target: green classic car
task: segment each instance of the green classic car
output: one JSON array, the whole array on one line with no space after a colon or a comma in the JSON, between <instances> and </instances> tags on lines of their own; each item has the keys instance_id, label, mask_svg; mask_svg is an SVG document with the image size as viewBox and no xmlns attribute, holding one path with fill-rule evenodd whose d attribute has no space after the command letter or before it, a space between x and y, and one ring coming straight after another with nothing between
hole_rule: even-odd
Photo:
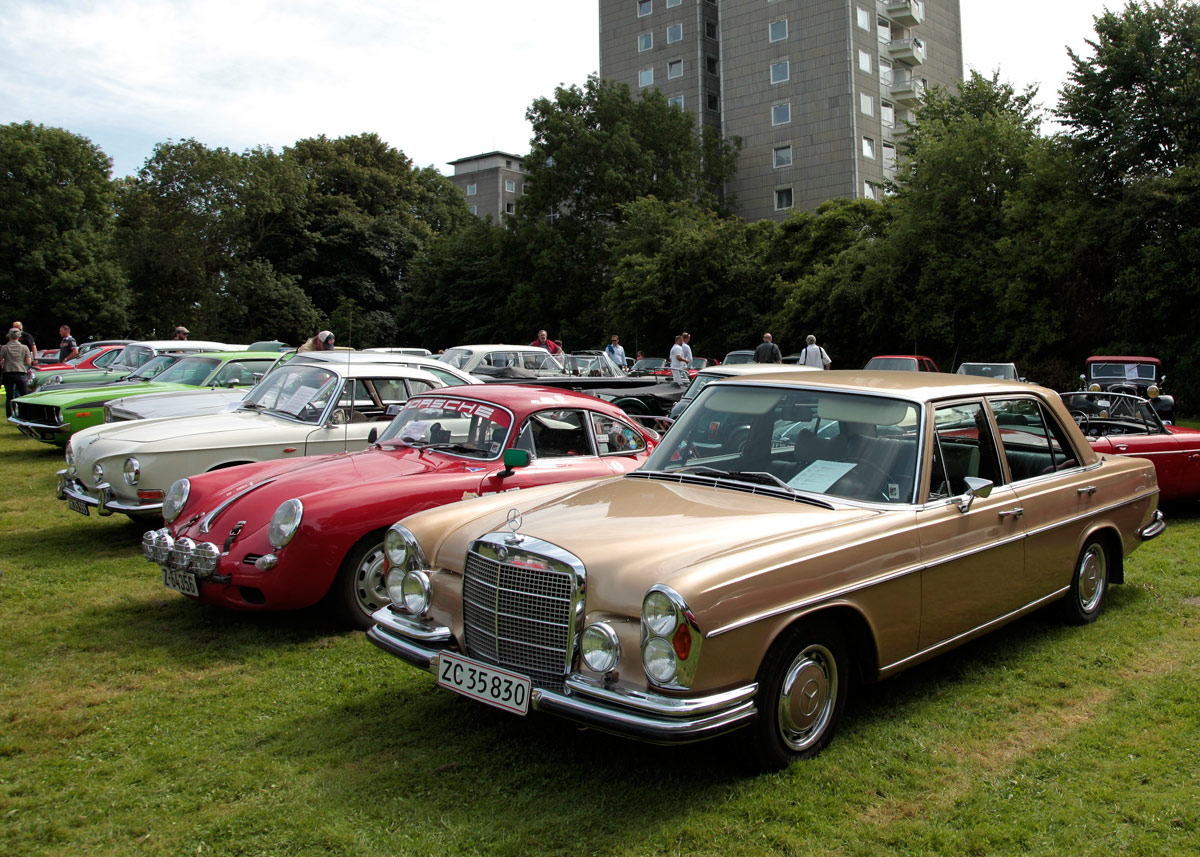
<instances>
[{"instance_id":1,"label":"green classic car","mask_svg":"<svg viewBox=\"0 0 1200 857\"><path fill-rule=\"evenodd\" d=\"M162 355L154 358L122 381L90 387L65 387L41 391L13 400L13 414L7 419L25 435L47 442L63 445L75 430L104 422L104 404L113 399L153 393L194 390L199 387L250 387L273 365L279 353L236 351L204 353L177 358L173 355ZM161 362L175 361L160 373Z\"/></svg>"},{"instance_id":2,"label":"green classic car","mask_svg":"<svg viewBox=\"0 0 1200 857\"><path fill-rule=\"evenodd\" d=\"M78 369L66 372L47 371L35 373L35 384L30 390L45 390L54 387L90 387L104 385L122 380L153 362L161 370L183 356L203 352L225 352L237 350L250 350L222 343L204 341L144 340L127 344L117 357L109 364L102 368ZM167 362L155 360L162 355L172 355L173 359ZM264 351L271 349L258 349Z\"/></svg>"}]
</instances>

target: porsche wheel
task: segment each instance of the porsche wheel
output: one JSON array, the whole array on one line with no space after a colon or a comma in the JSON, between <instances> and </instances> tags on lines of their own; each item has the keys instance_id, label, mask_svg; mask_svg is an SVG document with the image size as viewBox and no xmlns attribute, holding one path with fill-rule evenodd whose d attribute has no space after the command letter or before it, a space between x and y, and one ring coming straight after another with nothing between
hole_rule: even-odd
<instances>
[{"instance_id":1,"label":"porsche wheel","mask_svg":"<svg viewBox=\"0 0 1200 857\"><path fill-rule=\"evenodd\" d=\"M362 540L351 549L345 557L329 594L330 605L337 618L346 624L365 630L373 625L370 614L389 603L385 582L386 566L382 531Z\"/></svg>"}]
</instances>

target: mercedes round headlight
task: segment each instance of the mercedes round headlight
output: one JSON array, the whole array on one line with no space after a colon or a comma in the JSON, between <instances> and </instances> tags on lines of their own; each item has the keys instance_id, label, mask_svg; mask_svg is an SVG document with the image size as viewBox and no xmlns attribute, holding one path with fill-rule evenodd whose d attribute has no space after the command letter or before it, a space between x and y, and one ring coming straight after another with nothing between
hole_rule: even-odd
<instances>
[{"instance_id":1,"label":"mercedes round headlight","mask_svg":"<svg viewBox=\"0 0 1200 857\"><path fill-rule=\"evenodd\" d=\"M674 630L679 619L676 607L665 593L656 590L648 593L643 600L642 611L642 619L650 632L657 636L666 637L671 635Z\"/></svg>"},{"instance_id":2,"label":"mercedes round headlight","mask_svg":"<svg viewBox=\"0 0 1200 857\"><path fill-rule=\"evenodd\" d=\"M394 525L386 531L384 542L385 552L390 566L394 567L405 568L407 564L408 546L405 536L406 531Z\"/></svg>"},{"instance_id":3,"label":"mercedes round headlight","mask_svg":"<svg viewBox=\"0 0 1200 857\"><path fill-rule=\"evenodd\" d=\"M103 466L98 462L93 468L93 475L96 483L98 484L104 481L104 471Z\"/></svg>"},{"instance_id":4,"label":"mercedes round headlight","mask_svg":"<svg viewBox=\"0 0 1200 857\"><path fill-rule=\"evenodd\" d=\"M614 629L606 623L600 622L588 626L582 634L581 647L583 661L588 668L598 672L606 673L614 669L620 661L621 649L619 639Z\"/></svg>"},{"instance_id":5,"label":"mercedes round headlight","mask_svg":"<svg viewBox=\"0 0 1200 857\"><path fill-rule=\"evenodd\" d=\"M276 550L288 544L299 527L303 516L303 505L299 499L294 498L283 502L276 510L271 519L268 528L268 540Z\"/></svg>"},{"instance_id":6,"label":"mercedes round headlight","mask_svg":"<svg viewBox=\"0 0 1200 857\"><path fill-rule=\"evenodd\" d=\"M132 457L125 459L123 470L124 481L131 486L136 486L140 480L140 464L137 458Z\"/></svg>"},{"instance_id":7,"label":"mercedes round headlight","mask_svg":"<svg viewBox=\"0 0 1200 857\"><path fill-rule=\"evenodd\" d=\"M428 576L422 570L410 570L405 572L401 584L401 594L404 608L411 614L415 616L422 616L428 610L431 600L431 586Z\"/></svg>"},{"instance_id":8,"label":"mercedes round headlight","mask_svg":"<svg viewBox=\"0 0 1200 857\"><path fill-rule=\"evenodd\" d=\"M161 510L165 521L171 523L179 516L187 502L190 491L190 480L185 477L176 481L170 486L164 499Z\"/></svg>"},{"instance_id":9,"label":"mercedes round headlight","mask_svg":"<svg viewBox=\"0 0 1200 857\"><path fill-rule=\"evenodd\" d=\"M654 637L647 641L643 646L642 652L643 666L648 676L657 683L664 684L669 683L676 675L678 663L674 648L669 640L659 637Z\"/></svg>"}]
</instances>

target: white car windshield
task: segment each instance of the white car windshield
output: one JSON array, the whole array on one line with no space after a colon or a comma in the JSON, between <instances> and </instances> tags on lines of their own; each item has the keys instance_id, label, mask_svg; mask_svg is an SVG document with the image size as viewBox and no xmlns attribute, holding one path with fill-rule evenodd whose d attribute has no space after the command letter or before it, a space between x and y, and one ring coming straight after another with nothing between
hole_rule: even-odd
<instances>
[{"instance_id":1,"label":"white car windshield","mask_svg":"<svg viewBox=\"0 0 1200 857\"><path fill-rule=\"evenodd\" d=\"M917 485L921 409L916 403L889 397L784 387L710 385L671 428L642 470L715 477L799 492L872 502L912 503Z\"/></svg>"},{"instance_id":2,"label":"white car windshield","mask_svg":"<svg viewBox=\"0 0 1200 857\"><path fill-rule=\"evenodd\" d=\"M504 450L513 421L512 414L496 405L467 399L421 396L410 399L396 417L379 436L377 443L394 446L399 445L422 448L432 448L472 458L485 459L497 459Z\"/></svg>"},{"instance_id":3,"label":"white car windshield","mask_svg":"<svg viewBox=\"0 0 1200 857\"><path fill-rule=\"evenodd\" d=\"M340 387L340 377L334 372L318 365L289 363L271 373L249 392L242 402L241 408L276 413L305 422L318 424L325 409Z\"/></svg>"}]
</instances>

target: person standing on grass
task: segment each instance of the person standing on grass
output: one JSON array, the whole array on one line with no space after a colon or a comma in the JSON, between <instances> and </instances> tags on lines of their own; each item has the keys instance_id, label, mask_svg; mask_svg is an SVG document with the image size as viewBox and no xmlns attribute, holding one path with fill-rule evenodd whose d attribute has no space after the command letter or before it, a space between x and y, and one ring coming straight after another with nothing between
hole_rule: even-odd
<instances>
[{"instance_id":1,"label":"person standing on grass","mask_svg":"<svg viewBox=\"0 0 1200 857\"><path fill-rule=\"evenodd\" d=\"M762 343L757 346L754 353L754 363L782 363L782 357L780 349L773 341L772 333L764 333Z\"/></svg>"},{"instance_id":2,"label":"person standing on grass","mask_svg":"<svg viewBox=\"0 0 1200 857\"><path fill-rule=\"evenodd\" d=\"M7 341L0 349L2 356L2 373L6 399L6 416L11 416L14 400L28 393L28 381L32 358L30 350L19 341L21 330L15 327L8 330Z\"/></svg>"},{"instance_id":3,"label":"person standing on grass","mask_svg":"<svg viewBox=\"0 0 1200 857\"><path fill-rule=\"evenodd\" d=\"M65 324L60 326L59 332L61 339L59 350L59 362L64 362L78 355L79 352L77 342L71 335L71 330L70 326Z\"/></svg>"}]
</instances>

